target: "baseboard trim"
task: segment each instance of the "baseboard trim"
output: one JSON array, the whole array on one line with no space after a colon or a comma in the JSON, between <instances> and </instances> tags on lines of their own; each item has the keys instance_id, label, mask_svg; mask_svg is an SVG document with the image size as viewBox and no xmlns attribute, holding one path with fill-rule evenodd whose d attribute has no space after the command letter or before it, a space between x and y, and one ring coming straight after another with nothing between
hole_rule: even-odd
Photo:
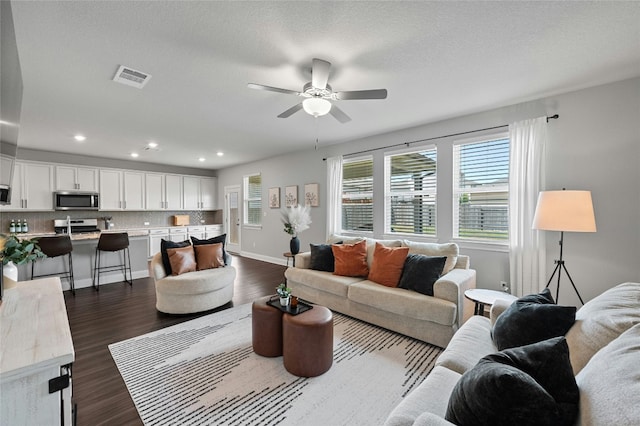
<instances>
[{"instance_id":1,"label":"baseboard trim","mask_svg":"<svg viewBox=\"0 0 640 426\"><path fill-rule=\"evenodd\" d=\"M276 258L269 256L265 256L260 254L242 251L240 253L241 256L270 263L279 265L286 266L287 262L286 263L287 258Z\"/></svg>"},{"instance_id":2,"label":"baseboard trim","mask_svg":"<svg viewBox=\"0 0 640 426\"><path fill-rule=\"evenodd\" d=\"M100 275L100 286L108 284L116 283L120 283L124 282L124 276L120 273L106 273ZM77 289L90 287L93 285L92 278L84 278L86 279L74 280L76 290ZM136 279L149 277L149 270L140 270L138 271L132 271L132 275L133 279ZM62 279L62 290L70 290L70 284L66 279Z\"/></svg>"}]
</instances>

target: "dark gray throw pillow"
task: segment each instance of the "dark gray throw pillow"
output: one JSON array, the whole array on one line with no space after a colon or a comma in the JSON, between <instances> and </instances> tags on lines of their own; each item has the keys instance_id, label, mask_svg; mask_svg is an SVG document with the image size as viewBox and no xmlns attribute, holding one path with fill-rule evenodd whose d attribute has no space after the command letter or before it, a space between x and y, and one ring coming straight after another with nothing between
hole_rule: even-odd
<instances>
[{"instance_id":1,"label":"dark gray throw pillow","mask_svg":"<svg viewBox=\"0 0 640 426\"><path fill-rule=\"evenodd\" d=\"M226 234L221 234L221 235L207 239L202 240L192 236L191 240L194 246L199 245L207 245L211 244L222 243L223 252L223 256L226 266L227 264L227 253L225 248L226 240Z\"/></svg>"},{"instance_id":2,"label":"dark gray throw pillow","mask_svg":"<svg viewBox=\"0 0 640 426\"><path fill-rule=\"evenodd\" d=\"M433 286L442 274L446 260L446 256L429 256L418 254L409 254L406 258L398 287L415 291L426 295L433 296Z\"/></svg>"},{"instance_id":3,"label":"dark gray throw pillow","mask_svg":"<svg viewBox=\"0 0 640 426\"><path fill-rule=\"evenodd\" d=\"M579 403L579 392L569 359L569 349L564 337L558 337L548 340L492 354L481 359L475 367L463 374L454 388L450 397L445 417L449 421L459 426L474 425L519 425L554 426L573 425L577 416Z\"/></svg>"},{"instance_id":4,"label":"dark gray throw pillow","mask_svg":"<svg viewBox=\"0 0 640 426\"><path fill-rule=\"evenodd\" d=\"M334 272L335 261L332 249L330 244L310 244L310 269L315 270L321 271ZM343 243L340 242L336 244Z\"/></svg>"},{"instance_id":5,"label":"dark gray throw pillow","mask_svg":"<svg viewBox=\"0 0 640 426\"><path fill-rule=\"evenodd\" d=\"M161 246L160 244L162 262L164 267L165 273L168 276L172 275L172 270L171 266L167 252L167 249L176 248L180 248L188 246L192 244L187 240L180 242L175 242L168 240L161 239Z\"/></svg>"},{"instance_id":6,"label":"dark gray throw pillow","mask_svg":"<svg viewBox=\"0 0 640 426\"><path fill-rule=\"evenodd\" d=\"M545 340L553 337L564 336L574 323L576 311L576 307L555 305L548 288L539 293L525 296L515 301L498 317L492 330L492 339L499 350L521 346Z\"/></svg>"}]
</instances>

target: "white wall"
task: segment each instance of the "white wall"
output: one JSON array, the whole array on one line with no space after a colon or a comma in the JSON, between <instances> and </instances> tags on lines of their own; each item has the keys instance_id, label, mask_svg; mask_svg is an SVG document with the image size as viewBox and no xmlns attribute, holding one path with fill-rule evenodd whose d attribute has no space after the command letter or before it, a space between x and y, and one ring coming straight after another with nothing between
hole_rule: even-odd
<instances>
[{"instance_id":1,"label":"white wall","mask_svg":"<svg viewBox=\"0 0 640 426\"><path fill-rule=\"evenodd\" d=\"M280 187L282 196L286 185L298 185L300 197L305 183L320 183L320 207L311 209L313 223L310 229L300 234L303 249L307 249L310 242L321 242L325 239L326 205L326 166L322 158L334 155L345 155L362 150L506 124L519 120L558 113L561 118L549 122L550 143L547 152L547 189L584 189L592 191L598 231L593 234L568 233L565 237L565 262L584 299L588 300L615 284L626 281L640 281L640 78L624 81L492 110L480 113L325 147L315 151L306 137L300 144L302 150L291 154L218 171L220 195L224 186L242 184L243 175L260 172L263 179L264 218L262 230L242 229L242 254L277 261L283 260L282 253L288 250L289 237L282 229L279 209L269 209L266 202L268 187ZM461 251L471 256L472 267L478 271L478 287L499 289L499 281L509 281L508 252L474 248L461 244ZM455 137L429 142L437 144L439 173L438 192L441 197L452 193L452 184L448 177L452 162L451 147ZM451 205L441 202L438 206L439 237L442 242L451 239ZM378 178L374 189L376 238L382 236L383 205L381 195L382 180ZM558 252L557 233L547 233L548 277L552 272ZM563 281L560 297L561 303L579 304L567 279ZM384 150L374 151L374 176L381 176Z\"/></svg>"}]
</instances>

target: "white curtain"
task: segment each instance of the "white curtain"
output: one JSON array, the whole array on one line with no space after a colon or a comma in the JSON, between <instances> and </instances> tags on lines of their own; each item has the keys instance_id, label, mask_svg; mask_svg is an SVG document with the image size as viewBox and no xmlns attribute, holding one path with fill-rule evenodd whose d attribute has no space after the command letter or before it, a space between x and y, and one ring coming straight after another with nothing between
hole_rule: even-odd
<instances>
[{"instance_id":1,"label":"white curtain","mask_svg":"<svg viewBox=\"0 0 640 426\"><path fill-rule=\"evenodd\" d=\"M326 227L327 237L333 234L338 234L342 228L341 218L342 219L341 205L342 193L342 182L343 160L341 155L336 157L331 157L326 159L327 167L327 223Z\"/></svg>"},{"instance_id":2,"label":"white curtain","mask_svg":"<svg viewBox=\"0 0 640 426\"><path fill-rule=\"evenodd\" d=\"M510 263L510 283L515 295L519 297L541 291L546 283L546 258L545 241L543 232L531 229L539 192L544 189L545 169L545 146L547 142L547 124L546 117L539 118L521 121L509 125L510 151L509 201L510 247L509 257Z\"/></svg>"}]
</instances>

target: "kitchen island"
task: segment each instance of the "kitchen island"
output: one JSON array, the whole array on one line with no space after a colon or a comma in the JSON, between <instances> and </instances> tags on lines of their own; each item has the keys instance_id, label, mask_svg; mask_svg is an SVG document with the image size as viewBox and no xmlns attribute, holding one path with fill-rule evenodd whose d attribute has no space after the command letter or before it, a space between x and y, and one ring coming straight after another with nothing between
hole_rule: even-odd
<instances>
[{"instance_id":1,"label":"kitchen island","mask_svg":"<svg viewBox=\"0 0 640 426\"><path fill-rule=\"evenodd\" d=\"M74 280L76 289L92 286L92 280L96 248L101 232L71 234L73 250L72 254L73 258ZM149 277L148 265L149 241L149 233L147 229L138 230L104 231L105 232L127 232L129 236L132 279ZM35 266L35 274L42 275L62 271L66 266L66 256L39 260ZM124 275L118 271L101 274L100 285L124 281ZM18 280L23 281L31 280L31 263L19 265ZM101 263L105 265L120 263L116 257L122 254L121 253L103 253ZM57 235L54 233L40 233L36 234L17 234L23 238L36 238ZM69 290L70 286L67 280L63 278L62 283L63 290Z\"/></svg>"}]
</instances>

